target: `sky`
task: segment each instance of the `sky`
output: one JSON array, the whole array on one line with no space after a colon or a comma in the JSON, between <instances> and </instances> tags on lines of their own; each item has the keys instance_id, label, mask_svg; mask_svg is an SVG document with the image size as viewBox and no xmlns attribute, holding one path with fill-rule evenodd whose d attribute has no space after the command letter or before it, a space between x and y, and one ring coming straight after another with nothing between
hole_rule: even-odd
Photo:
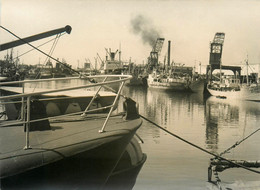
<instances>
[{"instance_id":1,"label":"sky","mask_svg":"<svg viewBox=\"0 0 260 190\"><path fill-rule=\"evenodd\" d=\"M87 58L94 64L97 53L105 60L106 52L105 48L115 51L121 47L122 56L122 60L128 61L130 59L137 64L146 63L152 47L145 36L154 34L165 39L160 56L161 62L167 54L168 41L171 41L171 58L174 62L197 67L200 62L203 65L207 65L209 61L210 42L212 41L216 32L225 32L225 38L222 59L223 65L236 65L243 64L247 56L251 64L260 64L260 1L256 0L169 0L49 0L0 0L0 24L18 36L22 38L55 29L69 25L73 28L71 34L65 34L60 38L52 55L53 57L66 60L66 62L74 67L82 66ZM47 57L36 51L33 51L20 57L20 61L25 64L32 64L43 63ZM0 28L0 44L1 44L17 39ZM15 55L20 55L32 48L27 45L22 45L13 49ZM48 38L32 42L33 45L37 46L53 38ZM50 43L40 48L48 54L53 44ZM0 59L3 59L7 52L3 50L0 54Z\"/></svg>"}]
</instances>

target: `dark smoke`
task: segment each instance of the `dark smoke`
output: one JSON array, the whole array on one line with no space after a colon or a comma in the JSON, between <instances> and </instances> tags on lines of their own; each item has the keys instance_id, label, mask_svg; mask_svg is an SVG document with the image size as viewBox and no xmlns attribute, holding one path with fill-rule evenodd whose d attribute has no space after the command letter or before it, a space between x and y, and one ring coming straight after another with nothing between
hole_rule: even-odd
<instances>
[{"instance_id":1,"label":"dark smoke","mask_svg":"<svg viewBox=\"0 0 260 190\"><path fill-rule=\"evenodd\" d=\"M151 21L144 17L145 16L139 15L137 16L131 20L131 25L133 33L141 36L143 43L146 44L148 43L151 47L153 47L158 37L159 39L160 35L160 34L158 30L152 25Z\"/></svg>"}]
</instances>

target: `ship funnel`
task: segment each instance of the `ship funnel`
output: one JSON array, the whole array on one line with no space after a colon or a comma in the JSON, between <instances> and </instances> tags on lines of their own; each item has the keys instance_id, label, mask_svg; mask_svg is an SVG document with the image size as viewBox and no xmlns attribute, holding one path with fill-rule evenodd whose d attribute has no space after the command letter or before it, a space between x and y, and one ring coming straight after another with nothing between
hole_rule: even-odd
<instances>
[{"instance_id":1,"label":"ship funnel","mask_svg":"<svg viewBox=\"0 0 260 190\"><path fill-rule=\"evenodd\" d=\"M168 62L168 68L170 65L170 57L171 45L171 41L168 41L168 59L167 64Z\"/></svg>"}]
</instances>

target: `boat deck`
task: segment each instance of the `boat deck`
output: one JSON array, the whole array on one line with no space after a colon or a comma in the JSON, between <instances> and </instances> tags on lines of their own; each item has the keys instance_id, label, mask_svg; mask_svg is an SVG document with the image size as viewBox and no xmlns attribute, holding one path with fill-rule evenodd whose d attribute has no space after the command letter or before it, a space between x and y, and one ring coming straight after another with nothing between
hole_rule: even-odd
<instances>
[{"instance_id":1,"label":"boat deck","mask_svg":"<svg viewBox=\"0 0 260 190\"><path fill-rule=\"evenodd\" d=\"M140 127L142 122L141 119L124 120L120 114L118 115L111 116L103 133L99 132L107 116L103 114L91 114L86 117L74 116L58 117L60 119L50 120L50 130L37 131L30 131L30 149L24 149L26 142L24 128L22 125L11 125L15 121L7 121L9 125L4 127L3 125L6 121L0 121L0 143L6 145L0 147L0 168L1 178L11 175L23 172L26 170L38 167L44 165L84 152L123 138L127 137L131 139L135 132Z\"/></svg>"}]
</instances>

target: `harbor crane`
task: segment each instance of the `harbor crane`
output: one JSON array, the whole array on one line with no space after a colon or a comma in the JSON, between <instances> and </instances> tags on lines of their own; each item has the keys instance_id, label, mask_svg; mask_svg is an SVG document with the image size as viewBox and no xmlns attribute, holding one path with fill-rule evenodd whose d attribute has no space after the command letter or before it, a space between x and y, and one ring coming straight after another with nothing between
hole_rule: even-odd
<instances>
[{"instance_id":1,"label":"harbor crane","mask_svg":"<svg viewBox=\"0 0 260 190\"><path fill-rule=\"evenodd\" d=\"M148 62L150 69L151 69L158 66L159 55L160 55L162 47L164 42L164 38L157 38L156 42L155 43L151 52L150 51L149 64Z\"/></svg>"},{"instance_id":2,"label":"harbor crane","mask_svg":"<svg viewBox=\"0 0 260 190\"><path fill-rule=\"evenodd\" d=\"M101 58L99 54L97 52L97 56L101 62L100 69L102 69L103 68L105 63L104 62Z\"/></svg>"}]
</instances>

